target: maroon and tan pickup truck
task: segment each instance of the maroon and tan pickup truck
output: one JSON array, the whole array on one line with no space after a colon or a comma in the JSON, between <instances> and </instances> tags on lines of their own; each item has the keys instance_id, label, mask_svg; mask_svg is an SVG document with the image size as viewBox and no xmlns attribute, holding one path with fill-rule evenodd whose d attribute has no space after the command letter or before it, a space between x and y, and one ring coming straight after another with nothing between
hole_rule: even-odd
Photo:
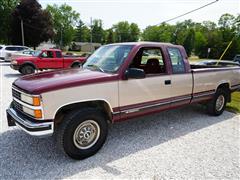
<instances>
[{"instance_id":1,"label":"maroon and tan pickup truck","mask_svg":"<svg viewBox=\"0 0 240 180\"><path fill-rule=\"evenodd\" d=\"M22 74L26 75L27 74L31 74L35 72L35 70L53 69L74 68L79 67L86 61L86 57L73 56L67 55L62 55L62 51L58 49L50 49L46 50L36 51L35 52L32 56L28 56L18 57L12 60L10 65L12 69L17 70Z\"/></svg>"},{"instance_id":2,"label":"maroon and tan pickup truck","mask_svg":"<svg viewBox=\"0 0 240 180\"><path fill-rule=\"evenodd\" d=\"M226 103L231 101L231 92L235 91L240 89L240 67L228 67L196 65L190 65L184 48L181 46L164 43L136 42L138 43L123 43L107 45L101 47L92 55L88 59L81 69L77 69L59 70L51 72L43 72L31 75L21 77L14 82L12 88L13 100L7 112L9 126L16 125L29 134L35 136L56 136L57 142L67 155L76 159L82 159L90 156L96 153L102 146L106 139L108 131L108 124L140 116L195 103L200 103L206 105L209 115L219 116L225 110Z\"/></svg>"}]
</instances>

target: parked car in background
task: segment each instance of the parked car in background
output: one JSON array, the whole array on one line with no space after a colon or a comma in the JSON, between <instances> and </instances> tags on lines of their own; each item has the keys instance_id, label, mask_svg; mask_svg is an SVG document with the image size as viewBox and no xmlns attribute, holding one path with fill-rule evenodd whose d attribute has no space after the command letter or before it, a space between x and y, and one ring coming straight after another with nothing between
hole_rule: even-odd
<instances>
[{"instance_id":1,"label":"parked car in background","mask_svg":"<svg viewBox=\"0 0 240 180\"><path fill-rule=\"evenodd\" d=\"M6 62L10 62L12 60L17 58L18 57L22 57L31 56L33 55L35 51L31 49L27 50L25 50L17 52L6 53L5 60Z\"/></svg>"},{"instance_id":2,"label":"parked car in background","mask_svg":"<svg viewBox=\"0 0 240 180\"><path fill-rule=\"evenodd\" d=\"M8 61L10 60L6 59L6 57L7 53L11 53L25 50L30 50L30 48L25 46L9 45L5 45L7 46L3 46L0 51L0 59L4 60L5 62L5 58L7 62Z\"/></svg>"},{"instance_id":3,"label":"parked car in background","mask_svg":"<svg viewBox=\"0 0 240 180\"><path fill-rule=\"evenodd\" d=\"M238 54L234 57L233 61L235 62L238 62L240 65L240 54Z\"/></svg>"},{"instance_id":4,"label":"parked car in background","mask_svg":"<svg viewBox=\"0 0 240 180\"><path fill-rule=\"evenodd\" d=\"M12 60L10 65L12 69L17 70L22 74L31 74L35 72L35 70L55 69L70 68L77 68L81 66L85 61L86 59L85 57L81 57L70 55L63 56L61 50L57 49L50 49L46 50L36 51L35 52L32 56L18 57L17 58Z\"/></svg>"},{"instance_id":5,"label":"parked car in background","mask_svg":"<svg viewBox=\"0 0 240 180\"><path fill-rule=\"evenodd\" d=\"M1 56L2 52L2 49L6 46L4 45L0 45L0 60L4 60L5 59Z\"/></svg>"},{"instance_id":6,"label":"parked car in background","mask_svg":"<svg viewBox=\"0 0 240 180\"><path fill-rule=\"evenodd\" d=\"M240 66L240 64L237 62L223 60L217 61L219 60L205 60L195 63L196 65L200 65L213 66L217 66L215 65L220 66Z\"/></svg>"},{"instance_id":7,"label":"parked car in background","mask_svg":"<svg viewBox=\"0 0 240 180\"><path fill-rule=\"evenodd\" d=\"M49 136L54 134L60 148L71 157L75 159L81 159L86 158L94 154L101 148L105 141L108 133L108 123L113 123L132 118L146 115L195 103L205 104L210 115L217 116L221 115L225 109L226 103L231 101L231 93L240 88L240 67L234 66L230 67L214 66L190 65L184 47L167 43L136 42L134 43L121 43L102 46L91 55L81 69L68 69L56 71L39 73L18 78L13 84L12 89L13 101L7 111L8 121L8 126L14 126L16 125L29 134L35 136Z\"/></svg>"}]
</instances>

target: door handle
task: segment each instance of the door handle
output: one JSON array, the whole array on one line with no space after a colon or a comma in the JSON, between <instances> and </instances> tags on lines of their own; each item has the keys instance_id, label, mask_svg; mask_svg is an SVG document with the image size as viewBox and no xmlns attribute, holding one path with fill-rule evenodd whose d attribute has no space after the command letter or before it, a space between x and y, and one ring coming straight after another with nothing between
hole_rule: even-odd
<instances>
[{"instance_id":1,"label":"door handle","mask_svg":"<svg viewBox=\"0 0 240 180\"><path fill-rule=\"evenodd\" d=\"M165 80L165 85L170 85L171 84L171 80Z\"/></svg>"}]
</instances>

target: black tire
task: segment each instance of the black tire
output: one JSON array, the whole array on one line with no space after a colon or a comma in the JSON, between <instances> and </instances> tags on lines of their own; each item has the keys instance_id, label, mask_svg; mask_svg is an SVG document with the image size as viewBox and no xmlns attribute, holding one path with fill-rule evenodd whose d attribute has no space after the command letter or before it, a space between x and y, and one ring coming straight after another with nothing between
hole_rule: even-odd
<instances>
[{"instance_id":1,"label":"black tire","mask_svg":"<svg viewBox=\"0 0 240 180\"><path fill-rule=\"evenodd\" d=\"M81 66L81 64L79 63L75 63L70 67L73 68L80 68Z\"/></svg>"},{"instance_id":2,"label":"black tire","mask_svg":"<svg viewBox=\"0 0 240 180\"><path fill-rule=\"evenodd\" d=\"M33 66L29 65L23 65L25 66L21 67L19 73L20 71L23 75L32 74L35 72L35 68Z\"/></svg>"},{"instance_id":3,"label":"black tire","mask_svg":"<svg viewBox=\"0 0 240 180\"><path fill-rule=\"evenodd\" d=\"M57 146L69 156L74 159L80 160L86 158L95 154L103 145L106 139L108 132L108 124L106 119L103 113L102 112L92 108L85 108L85 109L74 111L65 116L61 124L57 127L56 136ZM82 132L81 128L80 129L79 131L78 130L80 126L83 129L85 126L82 125L89 123L87 122L91 121L91 123L95 123L99 126L99 131L94 131L96 132L94 133L98 132L98 136L96 136L91 145L89 148L87 147L82 146L78 143L76 139L80 140L80 136L77 136L79 138L74 138L75 133L78 132ZM92 134L88 136L92 138ZM83 135L83 140L85 137L85 135ZM77 147L77 145L81 147L81 148Z\"/></svg>"},{"instance_id":4,"label":"black tire","mask_svg":"<svg viewBox=\"0 0 240 180\"><path fill-rule=\"evenodd\" d=\"M222 89L218 89L215 94L213 99L207 104L207 110L210 115L217 116L221 115L225 109L227 101L228 93L226 90ZM223 99L223 102L219 104L221 104L221 106L219 106L217 102L219 99Z\"/></svg>"}]
</instances>

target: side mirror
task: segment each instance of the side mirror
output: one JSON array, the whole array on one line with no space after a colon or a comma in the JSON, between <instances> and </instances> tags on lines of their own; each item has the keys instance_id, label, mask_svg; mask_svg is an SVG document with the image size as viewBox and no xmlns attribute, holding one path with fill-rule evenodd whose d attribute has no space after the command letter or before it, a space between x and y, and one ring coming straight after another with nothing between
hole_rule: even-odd
<instances>
[{"instance_id":1,"label":"side mirror","mask_svg":"<svg viewBox=\"0 0 240 180\"><path fill-rule=\"evenodd\" d=\"M128 78L137 79L142 79L146 77L144 70L136 68L128 68L130 69L126 70L125 75L125 79L130 79Z\"/></svg>"}]
</instances>

